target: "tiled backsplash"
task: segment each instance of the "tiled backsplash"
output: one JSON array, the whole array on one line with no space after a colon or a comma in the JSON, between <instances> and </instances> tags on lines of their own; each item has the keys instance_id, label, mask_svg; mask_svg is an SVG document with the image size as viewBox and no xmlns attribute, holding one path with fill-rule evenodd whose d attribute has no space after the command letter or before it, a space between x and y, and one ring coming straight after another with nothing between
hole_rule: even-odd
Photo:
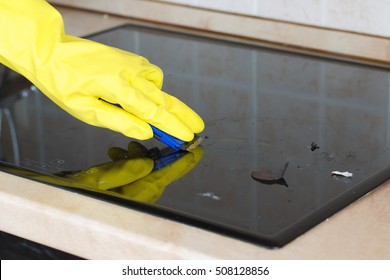
<instances>
[{"instance_id":1,"label":"tiled backsplash","mask_svg":"<svg viewBox=\"0 0 390 280\"><path fill-rule=\"evenodd\" d=\"M383 36L390 37L390 2L389 0L378 0L374 1L364 0L347 0L343 1L337 0L269 0L243 0L239 1L233 0L215 0L211 1L205 0L159 0L157 1L175 3L230 12L294 22L357 32Z\"/></svg>"}]
</instances>

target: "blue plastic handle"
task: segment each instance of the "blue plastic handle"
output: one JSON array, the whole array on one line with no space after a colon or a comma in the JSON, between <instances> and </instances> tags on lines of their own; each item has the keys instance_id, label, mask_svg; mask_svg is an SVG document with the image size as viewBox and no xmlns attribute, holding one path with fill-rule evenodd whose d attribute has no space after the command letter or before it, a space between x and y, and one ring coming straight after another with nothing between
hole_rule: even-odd
<instances>
[{"instance_id":1,"label":"blue plastic handle","mask_svg":"<svg viewBox=\"0 0 390 280\"><path fill-rule=\"evenodd\" d=\"M153 131L154 135L154 137L160 141L173 149L177 151L182 150L183 144L186 143L186 142L168 134L159 129L152 125L150 125Z\"/></svg>"},{"instance_id":2,"label":"blue plastic handle","mask_svg":"<svg viewBox=\"0 0 390 280\"><path fill-rule=\"evenodd\" d=\"M173 149L177 151L182 150L183 150L183 144L186 143L186 142L168 134L159 129L154 126L149 124L150 125L152 129L154 134L154 138L165 144ZM112 104L120 108L122 108L123 107L119 104Z\"/></svg>"}]
</instances>

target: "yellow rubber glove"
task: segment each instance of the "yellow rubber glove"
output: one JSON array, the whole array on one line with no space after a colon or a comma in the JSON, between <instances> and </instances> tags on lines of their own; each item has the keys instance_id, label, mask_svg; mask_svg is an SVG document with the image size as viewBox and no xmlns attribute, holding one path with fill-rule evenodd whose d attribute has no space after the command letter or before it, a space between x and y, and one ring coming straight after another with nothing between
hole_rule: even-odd
<instances>
[{"instance_id":1,"label":"yellow rubber glove","mask_svg":"<svg viewBox=\"0 0 390 280\"><path fill-rule=\"evenodd\" d=\"M95 42L71 36L65 34L62 17L57 11L44 0L0 0L0 62L26 77L54 102L73 116L89 124L117 131L127 136L142 140L151 138L153 133L148 123L184 141L191 141L195 134L203 131L204 125L202 119L191 109L178 99L161 91L163 79L163 73L159 68L151 64L143 57ZM108 103L121 105L124 110L117 107Z\"/></svg>"}]
</instances>

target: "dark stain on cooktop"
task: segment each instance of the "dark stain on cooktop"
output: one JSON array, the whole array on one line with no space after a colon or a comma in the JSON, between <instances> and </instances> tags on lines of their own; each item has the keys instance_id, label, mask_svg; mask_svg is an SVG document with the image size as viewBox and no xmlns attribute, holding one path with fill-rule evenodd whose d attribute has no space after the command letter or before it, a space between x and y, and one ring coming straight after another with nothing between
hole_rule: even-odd
<instances>
[{"instance_id":1,"label":"dark stain on cooktop","mask_svg":"<svg viewBox=\"0 0 390 280\"><path fill-rule=\"evenodd\" d=\"M286 161L282 167L275 170L270 170L268 169L256 171L252 171L251 176L253 179L261 183L271 185L276 184L283 185L287 187L288 187L287 183L284 178L284 175L286 171L290 161Z\"/></svg>"}]
</instances>

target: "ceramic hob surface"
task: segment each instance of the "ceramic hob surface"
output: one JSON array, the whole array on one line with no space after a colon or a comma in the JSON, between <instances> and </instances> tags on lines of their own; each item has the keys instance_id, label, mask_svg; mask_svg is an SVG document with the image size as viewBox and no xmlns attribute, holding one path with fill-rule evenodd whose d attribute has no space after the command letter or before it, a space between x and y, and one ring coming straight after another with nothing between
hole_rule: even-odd
<instances>
[{"instance_id":1,"label":"ceramic hob surface","mask_svg":"<svg viewBox=\"0 0 390 280\"><path fill-rule=\"evenodd\" d=\"M157 159L171 153L155 139L142 142L127 138L115 132L87 125L77 120L60 109L23 78L5 68L1 69L2 80L0 96L1 128L1 170L109 201L261 244L267 246L282 246L368 192L390 178L390 70L307 56L131 25L127 25L91 36L91 39L142 55L164 70L165 79L163 89L184 101L202 116L206 125L201 146L191 153L176 155L167 164L151 170ZM332 176L331 171L350 172L352 177Z\"/></svg>"}]
</instances>

